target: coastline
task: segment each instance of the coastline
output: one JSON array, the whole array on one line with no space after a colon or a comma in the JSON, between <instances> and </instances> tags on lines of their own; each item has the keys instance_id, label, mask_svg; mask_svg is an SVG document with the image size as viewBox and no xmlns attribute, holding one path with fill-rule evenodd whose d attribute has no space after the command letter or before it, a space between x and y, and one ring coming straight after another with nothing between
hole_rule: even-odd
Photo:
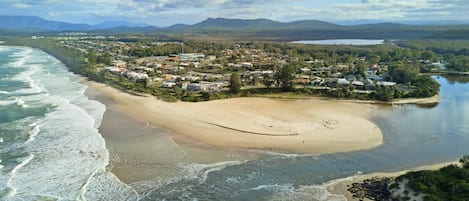
<instances>
[{"instance_id":1,"label":"coastline","mask_svg":"<svg viewBox=\"0 0 469 201\"><path fill-rule=\"evenodd\" d=\"M90 81L83 82L112 100L116 109L142 121L158 127L167 129L172 132L171 136L176 142L193 143L201 142L212 146L234 148L256 149L280 152L287 152L315 154L353 151L371 148L382 144L383 140L382 134L378 127L366 118L371 106L365 104L329 102L321 100L301 100L289 101L260 98L240 98L221 100L199 103L189 103L183 102L169 103L158 100L151 96L137 96L126 93L107 85Z\"/></svg>"},{"instance_id":2,"label":"coastline","mask_svg":"<svg viewBox=\"0 0 469 201\"><path fill-rule=\"evenodd\" d=\"M407 104L422 105L427 105L438 104L440 100L440 96L439 95L435 95L435 96L424 98L406 98L396 99L392 101L388 102L383 101L371 100L341 100L330 98L331 101L346 102L359 103L366 104L370 104L391 105L403 105Z\"/></svg>"},{"instance_id":3,"label":"coastline","mask_svg":"<svg viewBox=\"0 0 469 201\"><path fill-rule=\"evenodd\" d=\"M375 178L377 177L380 178L384 177L389 178L394 178L407 173L411 171L432 170L437 170L446 166L453 164L458 164L457 159L456 161L446 162L427 165L406 169L401 171L393 172L377 172L368 174L358 175L353 176L336 180L332 182L326 184L327 190L333 195L343 195L349 201L356 201L361 200L353 197L352 193L348 191L348 187L355 183L361 183L365 180ZM366 201L370 199L364 199Z\"/></svg>"}]
</instances>

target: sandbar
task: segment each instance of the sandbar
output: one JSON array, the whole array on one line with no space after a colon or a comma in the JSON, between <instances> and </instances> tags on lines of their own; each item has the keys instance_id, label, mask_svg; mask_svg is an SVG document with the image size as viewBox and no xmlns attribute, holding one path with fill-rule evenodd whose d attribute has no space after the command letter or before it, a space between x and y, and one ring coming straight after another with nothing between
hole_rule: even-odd
<instances>
[{"instance_id":1,"label":"sandbar","mask_svg":"<svg viewBox=\"0 0 469 201\"><path fill-rule=\"evenodd\" d=\"M107 85L89 81L85 83L110 98L114 104L114 108L150 124L170 130L175 141L188 139L216 146L237 148L258 149L281 152L317 154L352 151L373 148L383 143L383 137L379 128L369 120L369 111L374 107L367 104L310 99L312 100L280 100L264 98L236 98L197 103L180 102L172 103L161 101L153 96L140 96L129 94Z\"/></svg>"}]
</instances>

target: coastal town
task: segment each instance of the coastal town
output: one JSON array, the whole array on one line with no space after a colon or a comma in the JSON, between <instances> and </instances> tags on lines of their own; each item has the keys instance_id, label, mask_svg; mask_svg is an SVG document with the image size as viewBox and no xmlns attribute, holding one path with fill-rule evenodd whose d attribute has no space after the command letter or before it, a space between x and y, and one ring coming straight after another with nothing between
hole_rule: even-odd
<instances>
[{"instance_id":1,"label":"coastal town","mask_svg":"<svg viewBox=\"0 0 469 201\"><path fill-rule=\"evenodd\" d=\"M354 57L353 54L337 55L311 56L306 58L296 53L270 48L266 48L264 44L248 43L236 43L219 45L214 48L196 49L194 45L179 41L171 41L141 40L137 37L121 38L114 36L106 36L74 32L62 34L53 40L60 46L80 51L86 56L85 61L93 65L98 73L110 79L123 80L138 84L145 88L157 89L166 95L172 95L178 99L194 101L194 97L200 97L205 93L207 97L201 100L209 100L214 98L211 94L230 91L230 87L232 74L239 76L240 88L250 93L259 89L268 89L281 87L285 84L278 78L280 69L286 66L293 66L288 80L291 91L298 90L322 91L326 94L332 94L337 97L345 97L353 95L359 99L369 99L370 94L377 94L377 89L393 89L388 91L400 92L400 95L383 95L377 99L388 101L397 98L410 94L413 90L409 79L406 84L392 78L387 67L393 62L385 62L380 56L361 54ZM446 71L445 62L438 60L435 55L431 55L417 61L407 58L406 62L411 63L417 62L431 71ZM40 40L44 37L32 36L33 40ZM424 96L435 95L433 91Z\"/></svg>"},{"instance_id":2,"label":"coastal town","mask_svg":"<svg viewBox=\"0 0 469 201\"><path fill-rule=\"evenodd\" d=\"M0 140L0 200L69 200L130 201L183 200L330 201L469 201L469 28L468 1L418 0L397 0L327 1L323 0L277 1L215 0L208 1L148 0L111 0L101 1L79 0L0 0Z\"/></svg>"}]
</instances>

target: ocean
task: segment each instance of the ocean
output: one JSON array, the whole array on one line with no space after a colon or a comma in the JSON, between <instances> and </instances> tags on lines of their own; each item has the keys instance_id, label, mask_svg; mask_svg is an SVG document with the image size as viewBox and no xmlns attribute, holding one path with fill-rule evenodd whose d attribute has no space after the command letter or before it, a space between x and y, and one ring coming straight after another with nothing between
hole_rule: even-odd
<instances>
[{"instance_id":1,"label":"ocean","mask_svg":"<svg viewBox=\"0 0 469 201\"><path fill-rule=\"evenodd\" d=\"M104 113L106 109L105 105L87 98L84 94L87 87L79 82L81 78L70 73L60 61L39 50L26 47L12 47L0 46L0 200L135 200L136 196L134 191L106 170L109 159L109 154L105 146L105 142L98 131Z\"/></svg>"}]
</instances>

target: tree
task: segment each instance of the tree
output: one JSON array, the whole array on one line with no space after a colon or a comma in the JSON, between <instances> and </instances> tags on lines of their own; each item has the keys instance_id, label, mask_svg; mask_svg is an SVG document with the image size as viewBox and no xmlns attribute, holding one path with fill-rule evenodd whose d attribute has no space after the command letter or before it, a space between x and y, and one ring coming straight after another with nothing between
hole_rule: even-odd
<instances>
[{"instance_id":1,"label":"tree","mask_svg":"<svg viewBox=\"0 0 469 201\"><path fill-rule=\"evenodd\" d=\"M292 65L285 65L287 66L280 67L277 71L275 77L280 88L284 91L289 91L293 90L293 81L295 78L295 72L296 68Z\"/></svg>"},{"instance_id":2,"label":"tree","mask_svg":"<svg viewBox=\"0 0 469 201\"><path fill-rule=\"evenodd\" d=\"M418 76L419 70L417 67L405 64L397 64L389 66L388 71L391 80L400 83L405 83L403 84L409 83L415 79Z\"/></svg>"},{"instance_id":3,"label":"tree","mask_svg":"<svg viewBox=\"0 0 469 201\"><path fill-rule=\"evenodd\" d=\"M238 73L232 73L230 79L230 92L234 94L236 94L240 92L241 88L241 84L240 77Z\"/></svg>"},{"instance_id":4,"label":"tree","mask_svg":"<svg viewBox=\"0 0 469 201\"><path fill-rule=\"evenodd\" d=\"M469 155L466 155L462 157L459 161L461 164L462 162L463 167L467 169L469 168Z\"/></svg>"},{"instance_id":5,"label":"tree","mask_svg":"<svg viewBox=\"0 0 469 201\"><path fill-rule=\"evenodd\" d=\"M424 51L421 55L421 56L423 60L436 61L437 57L435 53L434 52L430 50L428 50Z\"/></svg>"},{"instance_id":6,"label":"tree","mask_svg":"<svg viewBox=\"0 0 469 201\"><path fill-rule=\"evenodd\" d=\"M91 64L96 64L97 60L97 58L96 51L92 49L90 51L89 49L88 58L88 62Z\"/></svg>"},{"instance_id":7,"label":"tree","mask_svg":"<svg viewBox=\"0 0 469 201\"><path fill-rule=\"evenodd\" d=\"M375 54L371 54L367 56L369 57L367 58L370 64L379 64L377 63L381 60L380 56L379 56Z\"/></svg>"},{"instance_id":8,"label":"tree","mask_svg":"<svg viewBox=\"0 0 469 201\"><path fill-rule=\"evenodd\" d=\"M102 64L109 65L111 64L111 57L109 53L110 52L105 52L105 53L97 58L97 62Z\"/></svg>"}]
</instances>

